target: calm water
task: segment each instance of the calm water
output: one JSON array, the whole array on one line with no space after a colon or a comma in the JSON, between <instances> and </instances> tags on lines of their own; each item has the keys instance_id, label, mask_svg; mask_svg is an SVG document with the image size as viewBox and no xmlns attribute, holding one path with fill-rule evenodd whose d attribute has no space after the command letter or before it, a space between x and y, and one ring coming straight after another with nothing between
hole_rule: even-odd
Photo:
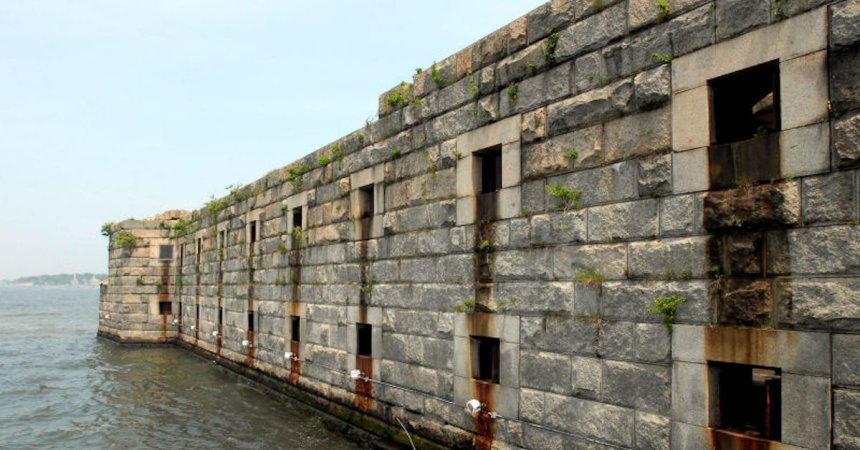
<instances>
[{"instance_id":1,"label":"calm water","mask_svg":"<svg viewBox=\"0 0 860 450\"><path fill-rule=\"evenodd\" d=\"M94 288L0 288L0 449L54 448L119 449L152 448L189 449L203 448L268 449L323 449L358 448L355 444L324 428L320 420L297 408L272 400L234 377L220 371L212 363L172 348L141 349L120 347L96 338L98 290Z\"/></svg>"}]
</instances>

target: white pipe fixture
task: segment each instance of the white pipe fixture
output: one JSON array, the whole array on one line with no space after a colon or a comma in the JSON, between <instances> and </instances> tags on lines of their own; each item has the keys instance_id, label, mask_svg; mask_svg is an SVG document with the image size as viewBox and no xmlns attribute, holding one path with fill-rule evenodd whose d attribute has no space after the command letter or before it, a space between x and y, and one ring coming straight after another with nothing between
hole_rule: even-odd
<instances>
[{"instance_id":1,"label":"white pipe fixture","mask_svg":"<svg viewBox=\"0 0 860 450\"><path fill-rule=\"evenodd\" d=\"M195 331L196 330L196 326L194 325L192 325L191 328L192 331Z\"/></svg>"},{"instance_id":2,"label":"white pipe fixture","mask_svg":"<svg viewBox=\"0 0 860 450\"><path fill-rule=\"evenodd\" d=\"M486 412L486 406L487 405L476 399L471 399L466 403L465 407L465 411L473 418L478 417L478 415L485 412L489 416L494 419L501 417L495 412Z\"/></svg>"},{"instance_id":3,"label":"white pipe fixture","mask_svg":"<svg viewBox=\"0 0 860 450\"><path fill-rule=\"evenodd\" d=\"M360 370L356 369L350 371L349 375L352 380L356 380L360 379L366 381L366 379L364 375Z\"/></svg>"},{"instance_id":4,"label":"white pipe fixture","mask_svg":"<svg viewBox=\"0 0 860 450\"><path fill-rule=\"evenodd\" d=\"M241 341L241 344L243 348L247 348L249 347L253 348L253 346L250 342L250 341L246 339Z\"/></svg>"},{"instance_id":5,"label":"white pipe fixture","mask_svg":"<svg viewBox=\"0 0 860 450\"><path fill-rule=\"evenodd\" d=\"M172 322L173 325L175 326L179 324L179 320L178 319L174 319Z\"/></svg>"},{"instance_id":6,"label":"white pipe fixture","mask_svg":"<svg viewBox=\"0 0 860 450\"><path fill-rule=\"evenodd\" d=\"M292 352L285 352L284 354L284 358L291 361L293 360L297 360L298 359L294 353Z\"/></svg>"},{"instance_id":7,"label":"white pipe fixture","mask_svg":"<svg viewBox=\"0 0 860 450\"><path fill-rule=\"evenodd\" d=\"M213 337L218 337L219 334L218 331L213 331L212 334Z\"/></svg>"}]
</instances>

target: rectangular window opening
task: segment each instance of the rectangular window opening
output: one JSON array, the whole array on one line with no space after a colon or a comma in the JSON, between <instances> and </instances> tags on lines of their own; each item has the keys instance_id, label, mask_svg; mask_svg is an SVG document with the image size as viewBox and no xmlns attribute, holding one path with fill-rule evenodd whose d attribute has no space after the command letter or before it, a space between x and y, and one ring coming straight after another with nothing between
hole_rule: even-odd
<instances>
[{"instance_id":1,"label":"rectangular window opening","mask_svg":"<svg viewBox=\"0 0 860 450\"><path fill-rule=\"evenodd\" d=\"M374 187L372 184L360 188L358 191L359 209L359 218L371 218L375 214L374 209Z\"/></svg>"},{"instance_id":2,"label":"rectangular window opening","mask_svg":"<svg viewBox=\"0 0 860 450\"><path fill-rule=\"evenodd\" d=\"M293 229L297 228L302 229L302 209L301 207L297 207L292 210L292 219Z\"/></svg>"},{"instance_id":3,"label":"rectangular window opening","mask_svg":"<svg viewBox=\"0 0 860 450\"><path fill-rule=\"evenodd\" d=\"M716 428L745 434L753 437L778 441L781 436L781 369L737 364L719 363L710 362L709 365L711 398L715 400L711 416L711 423Z\"/></svg>"},{"instance_id":4,"label":"rectangular window opening","mask_svg":"<svg viewBox=\"0 0 860 450\"><path fill-rule=\"evenodd\" d=\"M179 257L179 267L181 268L184 264L184 260L185 248L186 250L185 244L181 244L180 246Z\"/></svg>"},{"instance_id":5,"label":"rectangular window opening","mask_svg":"<svg viewBox=\"0 0 860 450\"><path fill-rule=\"evenodd\" d=\"M225 230L224 232L223 230L219 232L219 238L218 247L222 249L225 247L226 243L226 239Z\"/></svg>"},{"instance_id":6,"label":"rectangular window opening","mask_svg":"<svg viewBox=\"0 0 860 450\"><path fill-rule=\"evenodd\" d=\"M250 243L253 244L257 241L257 221L251 221L250 224Z\"/></svg>"},{"instance_id":7,"label":"rectangular window opening","mask_svg":"<svg viewBox=\"0 0 860 450\"><path fill-rule=\"evenodd\" d=\"M781 128L779 80L779 61L772 61L710 80L712 134L709 161L712 188L724 188L771 180L780 177L780 161L778 133Z\"/></svg>"},{"instance_id":8,"label":"rectangular window opening","mask_svg":"<svg viewBox=\"0 0 860 450\"><path fill-rule=\"evenodd\" d=\"M477 162L480 166L480 193L488 193L495 192L501 189L502 183L502 153L500 147L496 147L476 153Z\"/></svg>"},{"instance_id":9,"label":"rectangular window opening","mask_svg":"<svg viewBox=\"0 0 860 450\"><path fill-rule=\"evenodd\" d=\"M254 332L255 328L254 327L254 312L252 311L248 311L247 315L248 319L248 331L253 332Z\"/></svg>"},{"instance_id":10,"label":"rectangular window opening","mask_svg":"<svg viewBox=\"0 0 860 450\"><path fill-rule=\"evenodd\" d=\"M300 342L300 316L291 316L291 340L295 342Z\"/></svg>"},{"instance_id":11,"label":"rectangular window opening","mask_svg":"<svg viewBox=\"0 0 860 450\"><path fill-rule=\"evenodd\" d=\"M202 251L203 247L202 242L202 238L198 238L196 242L196 260L197 264L200 264L202 255Z\"/></svg>"},{"instance_id":12,"label":"rectangular window opening","mask_svg":"<svg viewBox=\"0 0 860 450\"><path fill-rule=\"evenodd\" d=\"M499 383L500 340L497 338L481 336L471 336L471 357L472 375L474 379L497 384Z\"/></svg>"},{"instance_id":13,"label":"rectangular window opening","mask_svg":"<svg viewBox=\"0 0 860 450\"><path fill-rule=\"evenodd\" d=\"M357 354L360 356L372 356L372 325L359 323L356 324L357 334Z\"/></svg>"},{"instance_id":14,"label":"rectangular window opening","mask_svg":"<svg viewBox=\"0 0 860 450\"><path fill-rule=\"evenodd\" d=\"M168 244L166 245L159 245L159 260L171 260L173 256L173 246Z\"/></svg>"},{"instance_id":15,"label":"rectangular window opening","mask_svg":"<svg viewBox=\"0 0 860 450\"><path fill-rule=\"evenodd\" d=\"M167 301L160 301L159 304L159 314L162 315L170 315L172 312L172 307L171 302Z\"/></svg>"},{"instance_id":16,"label":"rectangular window opening","mask_svg":"<svg viewBox=\"0 0 860 450\"><path fill-rule=\"evenodd\" d=\"M219 329L223 324L223 308L218 308L218 322L217 322Z\"/></svg>"},{"instance_id":17,"label":"rectangular window opening","mask_svg":"<svg viewBox=\"0 0 860 450\"><path fill-rule=\"evenodd\" d=\"M196 305L195 306L195 321L199 321L200 315L200 305L198 304Z\"/></svg>"}]
</instances>

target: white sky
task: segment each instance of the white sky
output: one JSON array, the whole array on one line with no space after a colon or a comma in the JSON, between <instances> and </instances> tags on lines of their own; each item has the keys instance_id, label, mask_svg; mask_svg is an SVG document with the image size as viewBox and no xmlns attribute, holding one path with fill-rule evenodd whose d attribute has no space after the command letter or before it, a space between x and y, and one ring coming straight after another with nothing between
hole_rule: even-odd
<instances>
[{"instance_id":1,"label":"white sky","mask_svg":"<svg viewBox=\"0 0 860 450\"><path fill-rule=\"evenodd\" d=\"M410 80L415 68L430 66L543 3L536 0L439 0L431 2L347 0L0 0L0 279L59 272L107 271L106 239L99 234L101 223L150 215L170 208L191 209L200 207L213 195L222 196L229 184L250 182L362 126L375 113L378 95L403 80Z\"/></svg>"}]
</instances>

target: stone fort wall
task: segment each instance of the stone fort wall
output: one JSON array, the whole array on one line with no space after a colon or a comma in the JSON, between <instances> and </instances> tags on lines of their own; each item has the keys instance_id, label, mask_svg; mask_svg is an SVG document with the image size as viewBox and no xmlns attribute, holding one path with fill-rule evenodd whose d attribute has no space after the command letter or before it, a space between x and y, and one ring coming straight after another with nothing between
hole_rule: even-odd
<instances>
[{"instance_id":1,"label":"stone fort wall","mask_svg":"<svg viewBox=\"0 0 860 450\"><path fill-rule=\"evenodd\" d=\"M112 224L108 283L101 294L99 335L130 343L177 343L384 437L407 445L402 423L419 446L467 448L771 448L860 449L860 175L860 1L790 0L556 0L543 5L380 96L378 120L193 212L173 211L145 220Z\"/></svg>"}]
</instances>

